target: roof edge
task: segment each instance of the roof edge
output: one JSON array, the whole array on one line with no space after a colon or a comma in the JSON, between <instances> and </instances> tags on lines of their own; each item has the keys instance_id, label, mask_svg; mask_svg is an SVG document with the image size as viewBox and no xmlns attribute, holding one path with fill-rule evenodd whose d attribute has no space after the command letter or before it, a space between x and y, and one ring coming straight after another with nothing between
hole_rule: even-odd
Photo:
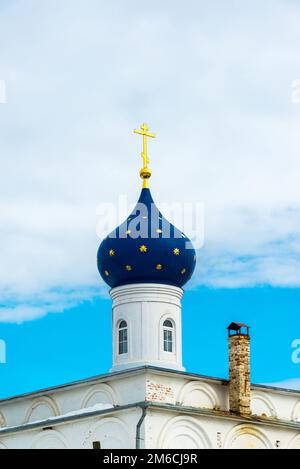
<instances>
[{"instance_id":1,"label":"roof edge","mask_svg":"<svg viewBox=\"0 0 300 469\"><path fill-rule=\"evenodd\" d=\"M185 371L181 371L148 365L137 367L129 369L106 373L59 385L40 389L39 390L12 396L6 398L0 399L0 405L15 400L37 397L52 392L61 392L66 389L72 387L79 387L87 384L91 384L99 380L104 380L120 378L140 373L150 371L160 374L166 374L166 373L179 376L188 377L210 381L218 382L225 385L228 384L228 379L218 377L214 377L195 373ZM271 390L274 392L285 393L298 395L300 394L300 390L298 390L273 386L269 386L265 384L257 384L253 383L250 388L254 389Z\"/></svg>"}]
</instances>

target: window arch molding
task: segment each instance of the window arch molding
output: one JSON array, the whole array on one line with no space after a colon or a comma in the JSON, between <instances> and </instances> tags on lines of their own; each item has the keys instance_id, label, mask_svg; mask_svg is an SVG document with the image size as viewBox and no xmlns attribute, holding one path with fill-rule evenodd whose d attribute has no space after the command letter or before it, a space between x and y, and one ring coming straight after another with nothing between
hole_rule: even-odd
<instances>
[{"instance_id":1,"label":"window arch molding","mask_svg":"<svg viewBox=\"0 0 300 469\"><path fill-rule=\"evenodd\" d=\"M58 444L60 449L64 449L71 448L65 436L60 431L56 430L45 430L47 431L42 431L35 436L32 441L29 449L54 449L58 447Z\"/></svg>"},{"instance_id":2,"label":"window arch molding","mask_svg":"<svg viewBox=\"0 0 300 469\"><path fill-rule=\"evenodd\" d=\"M166 355L175 356L177 351L177 332L176 323L173 317L168 312L161 317L159 324L159 346L160 354L166 357Z\"/></svg>"},{"instance_id":3,"label":"window arch molding","mask_svg":"<svg viewBox=\"0 0 300 469\"><path fill-rule=\"evenodd\" d=\"M4 427L2 428L6 427L6 421L3 414L0 412L0 428Z\"/></svg>"},{"instance_id":4,"label":"window arch molding","mask_svg":"<svg viewBox=\"0 0 300 469\"><path fill-rule=\"evenodd\" d=\"M250 437L256 438L258 442L260 442L265 449L272 449L272 445L269 439L265 433L251 424L238 424L230 430L225 438L224 443L224 449L232 449L234 443L238 441L239 437L248 435Z\"/></svg>"},{"instance_id":5,"label":"window arch molding","mask_svg":"<svg viewBox=\"0 0 300 469\"><path fill-rule=\"evenodd\" d=\"M298 401L297 401L292 410L292 412L291 417L292 421L296 421L296 422L300 421L300 400Z\"/></svg>"},{"instance_id":6,"label":"window arch molding","mask_svg":"<svg viewBox=\"0 0 300 469\"><path fill-rule=\"evenodd\" d=\"M192 444L193 442L195 448L200 449L208 449L212 448L212 444L206 431L199 422L194 417L188 416L176 416L169 419L163 427L158 437L157 444L158 449L164 449L175 448L170 444L177 437L181 436L186 437Z\"/></svg>"},{"instance_id":7,"label":"window arch molding","mask_svg":"<svg viewBox=\"0 0 300 469\"><path fill-rule=\"evenodd\" d=\"M60 415L60 411L58 406L56 402L51 398L48 396L44 396L39 398L38 398L32 402L28 410L27 411L24 421L24 423L29 423L34 411L40 407L43 407L49 409L49 411L50 415L54 417Z\"/></svg>"},{"instance_id":8,"label":"window arch molding","mask_svg":"<svg viewBox=\"0 0 300 469\"><path fill-rule=\"evenodd\" d=\"M252 413L259 416L263 414L262 413L266 414L266 416L270 417L277 418L277 415L275 407L272 400L266 395L262 393L257 393L253 392L251 398L251 403ZM261 413L257 413L256 409L257 407L261 407L263 408L263 412Z\"/></svg>"},{"instance_id":9,"label":"window arch molding","mask_svg":"<svg viewBox=\"0 0 300 469\"><path fill-rule=\"evenodd\" d=\"M117 321L116 326L116 347L117 355L120 356L126 356L128 355L129 343L129 329L128 322L126 319L122 318Z\"/></svg>"},{"instance_id":10,"label":"window arch molding","mask_svg":"<svg viewBox=\"0 0 300 469\"><path fill-rule=\"evenodd\" d=\"M120 419L116 417L106 417L98 421L93 423L89 429L84 435L81 445L82 448L87 448L91 449L93 441L100 440L103 445L103 449L125 448L123 447L132 448L132 445L130 436L130 429L128 425ZM115 440L116 445L111 447L112 440ZM108 440L110 444L105 443Z\"/></svg>"},{"instance_id":11,"label":"window arch molding","mask_svg":"<svg viewBox=\"0 0 300 469\"><path fill-rule=\"evenodd\" d=\"M299 449L300 447L300 435L298 434L299 435L295 435L289 443L288 442L287 449Z\"/></svg>"},{"instance_id":12,"label":"window arch molding","mask_svg":"<svg viewBox=\"0 0 300 469\"><path fill-rule=\"evenodd\" d=\"M103 398L106 405L107 401L110 403L114 406L119 402L119 398L117 396L116 391L111 388L108 384L102 383L101 384L93 386L85 395L81 405L81 409L83 409L91 406L90 400L94 399L98 399L97 398L102 396L102 400ZM101 402L103 401L99 400L99 404L103 403Z\"/></svg>"},{"instance_id":13,"label":"window arch molding","mask_svg":"<svg viewBox=\"0 0 300 469\"><path fill-rule=\"evenodd\" d=\"M172 321L168 319L163 322L163 351L169 353L173 353L174 351L175 346L174 341L174 326Z\"/></svg>"}]
</instances>

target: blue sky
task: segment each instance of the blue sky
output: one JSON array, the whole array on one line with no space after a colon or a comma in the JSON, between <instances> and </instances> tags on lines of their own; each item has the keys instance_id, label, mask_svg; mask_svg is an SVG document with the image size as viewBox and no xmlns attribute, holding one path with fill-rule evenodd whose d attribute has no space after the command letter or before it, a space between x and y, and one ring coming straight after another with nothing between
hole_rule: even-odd
<instances>
[{"instance_id":1,"label":"blue sky","mask_svg":"<svg viewBox=\"0 0 300 469\"><path fill-rule=\"evenodd\" d=\"M296 306L300 304L300 291L296 289L276 289L268 287L246 289L213 289L202 287L194 291L187 292L183 302L183 349L184 365L188 371L227 379L228 368L226 328L233 319L251 324L252 382L259 383L271 382L275 383L285 380L291 380L299 375L300 364L293 364L291 357L293 350L291 345L296 336L299 325L299 311ZM27 322L21 325L11 324L2 324L1 331L7 342L7 364L1 366L1 397L11 396L108 372L111 365L111 309L110 300L98 298L84 303L79 307L67 311L61 314L51 314L41 319Z\"/></svg>"},{"instance_id":2,"label":"blue sky","mask_svg":"<svg viewBox=\"0 0 300 469\"><path fill-rule=\"evenodd\" d=\"M299 298L300 274L300 191L299 186L300 104L292 101L292 83L300 77L300 6L293 0L239 1L152 1L150 7L137 1L61 0L0 1L0 79L6 82L7 102L0 105L0 339L7 342L7 365L0 364L0 396L6 396L107 371L110 365L110 303L106 287L100 280L96 267L96 253L100 240L96 232L98 206L105 202L117 204L120 194L135 202L139 194L140 143L132 134L132 130L146 119L158 138L151 143L152 193L157 203L203 203L205 208L205 245L199 252L196 271L187 289L183 306L184 362L189 371L226 377L226 324L232 320L247 321L252 330L253 380L257 382L295 382L300 376L300 366L291 361L291 341L300 337ZM200 339L191 340L199 330Z\"/></svg>"}]
</instances>

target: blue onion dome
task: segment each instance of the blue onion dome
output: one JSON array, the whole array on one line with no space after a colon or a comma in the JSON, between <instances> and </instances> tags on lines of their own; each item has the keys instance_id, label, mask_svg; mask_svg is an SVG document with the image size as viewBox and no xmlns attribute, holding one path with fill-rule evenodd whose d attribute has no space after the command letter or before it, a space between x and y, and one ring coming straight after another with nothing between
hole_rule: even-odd
<instances>
[{"instance_id":1,"label":"blue onion dome","mask_svg":"<svg viewBox=\"0 0 300 469\"><path fill-rule=\"evenodd\" d=\"M148 184L151 172L148 166L147 148L144 143L142 156L144 165L140 173L143 180L143 188L139 199L133 211L124 222L102 241L99 248L97 257L98 269L104 281L112 288L128 284L141 283L155 283L172 285L181 288L191 277L195 268L196 260L196 254L191 242L184 234L165 219L153 201ZM148 133L148 127L144 123L136 133L149 136L154 136Z\"/></svg>"}]
</instances>

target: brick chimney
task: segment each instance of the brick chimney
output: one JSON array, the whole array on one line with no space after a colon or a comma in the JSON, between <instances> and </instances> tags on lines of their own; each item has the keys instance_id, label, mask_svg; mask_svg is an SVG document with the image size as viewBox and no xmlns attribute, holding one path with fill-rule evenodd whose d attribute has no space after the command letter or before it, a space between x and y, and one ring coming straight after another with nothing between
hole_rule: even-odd
<instances>
[{"instance_id":1,"label":"brick chimney","mask_svg":"<svg viewBox=\"0 0 300 469\"><path fill-rule=\"evenodd\" d=\"M229 355L229 397L230 411L240 415L250 415L251 413L250 407L251 403L250 378L250 341L249 328L246 324L236 323L231 323L228 327Z\"/></svg>"}]
</instances>

